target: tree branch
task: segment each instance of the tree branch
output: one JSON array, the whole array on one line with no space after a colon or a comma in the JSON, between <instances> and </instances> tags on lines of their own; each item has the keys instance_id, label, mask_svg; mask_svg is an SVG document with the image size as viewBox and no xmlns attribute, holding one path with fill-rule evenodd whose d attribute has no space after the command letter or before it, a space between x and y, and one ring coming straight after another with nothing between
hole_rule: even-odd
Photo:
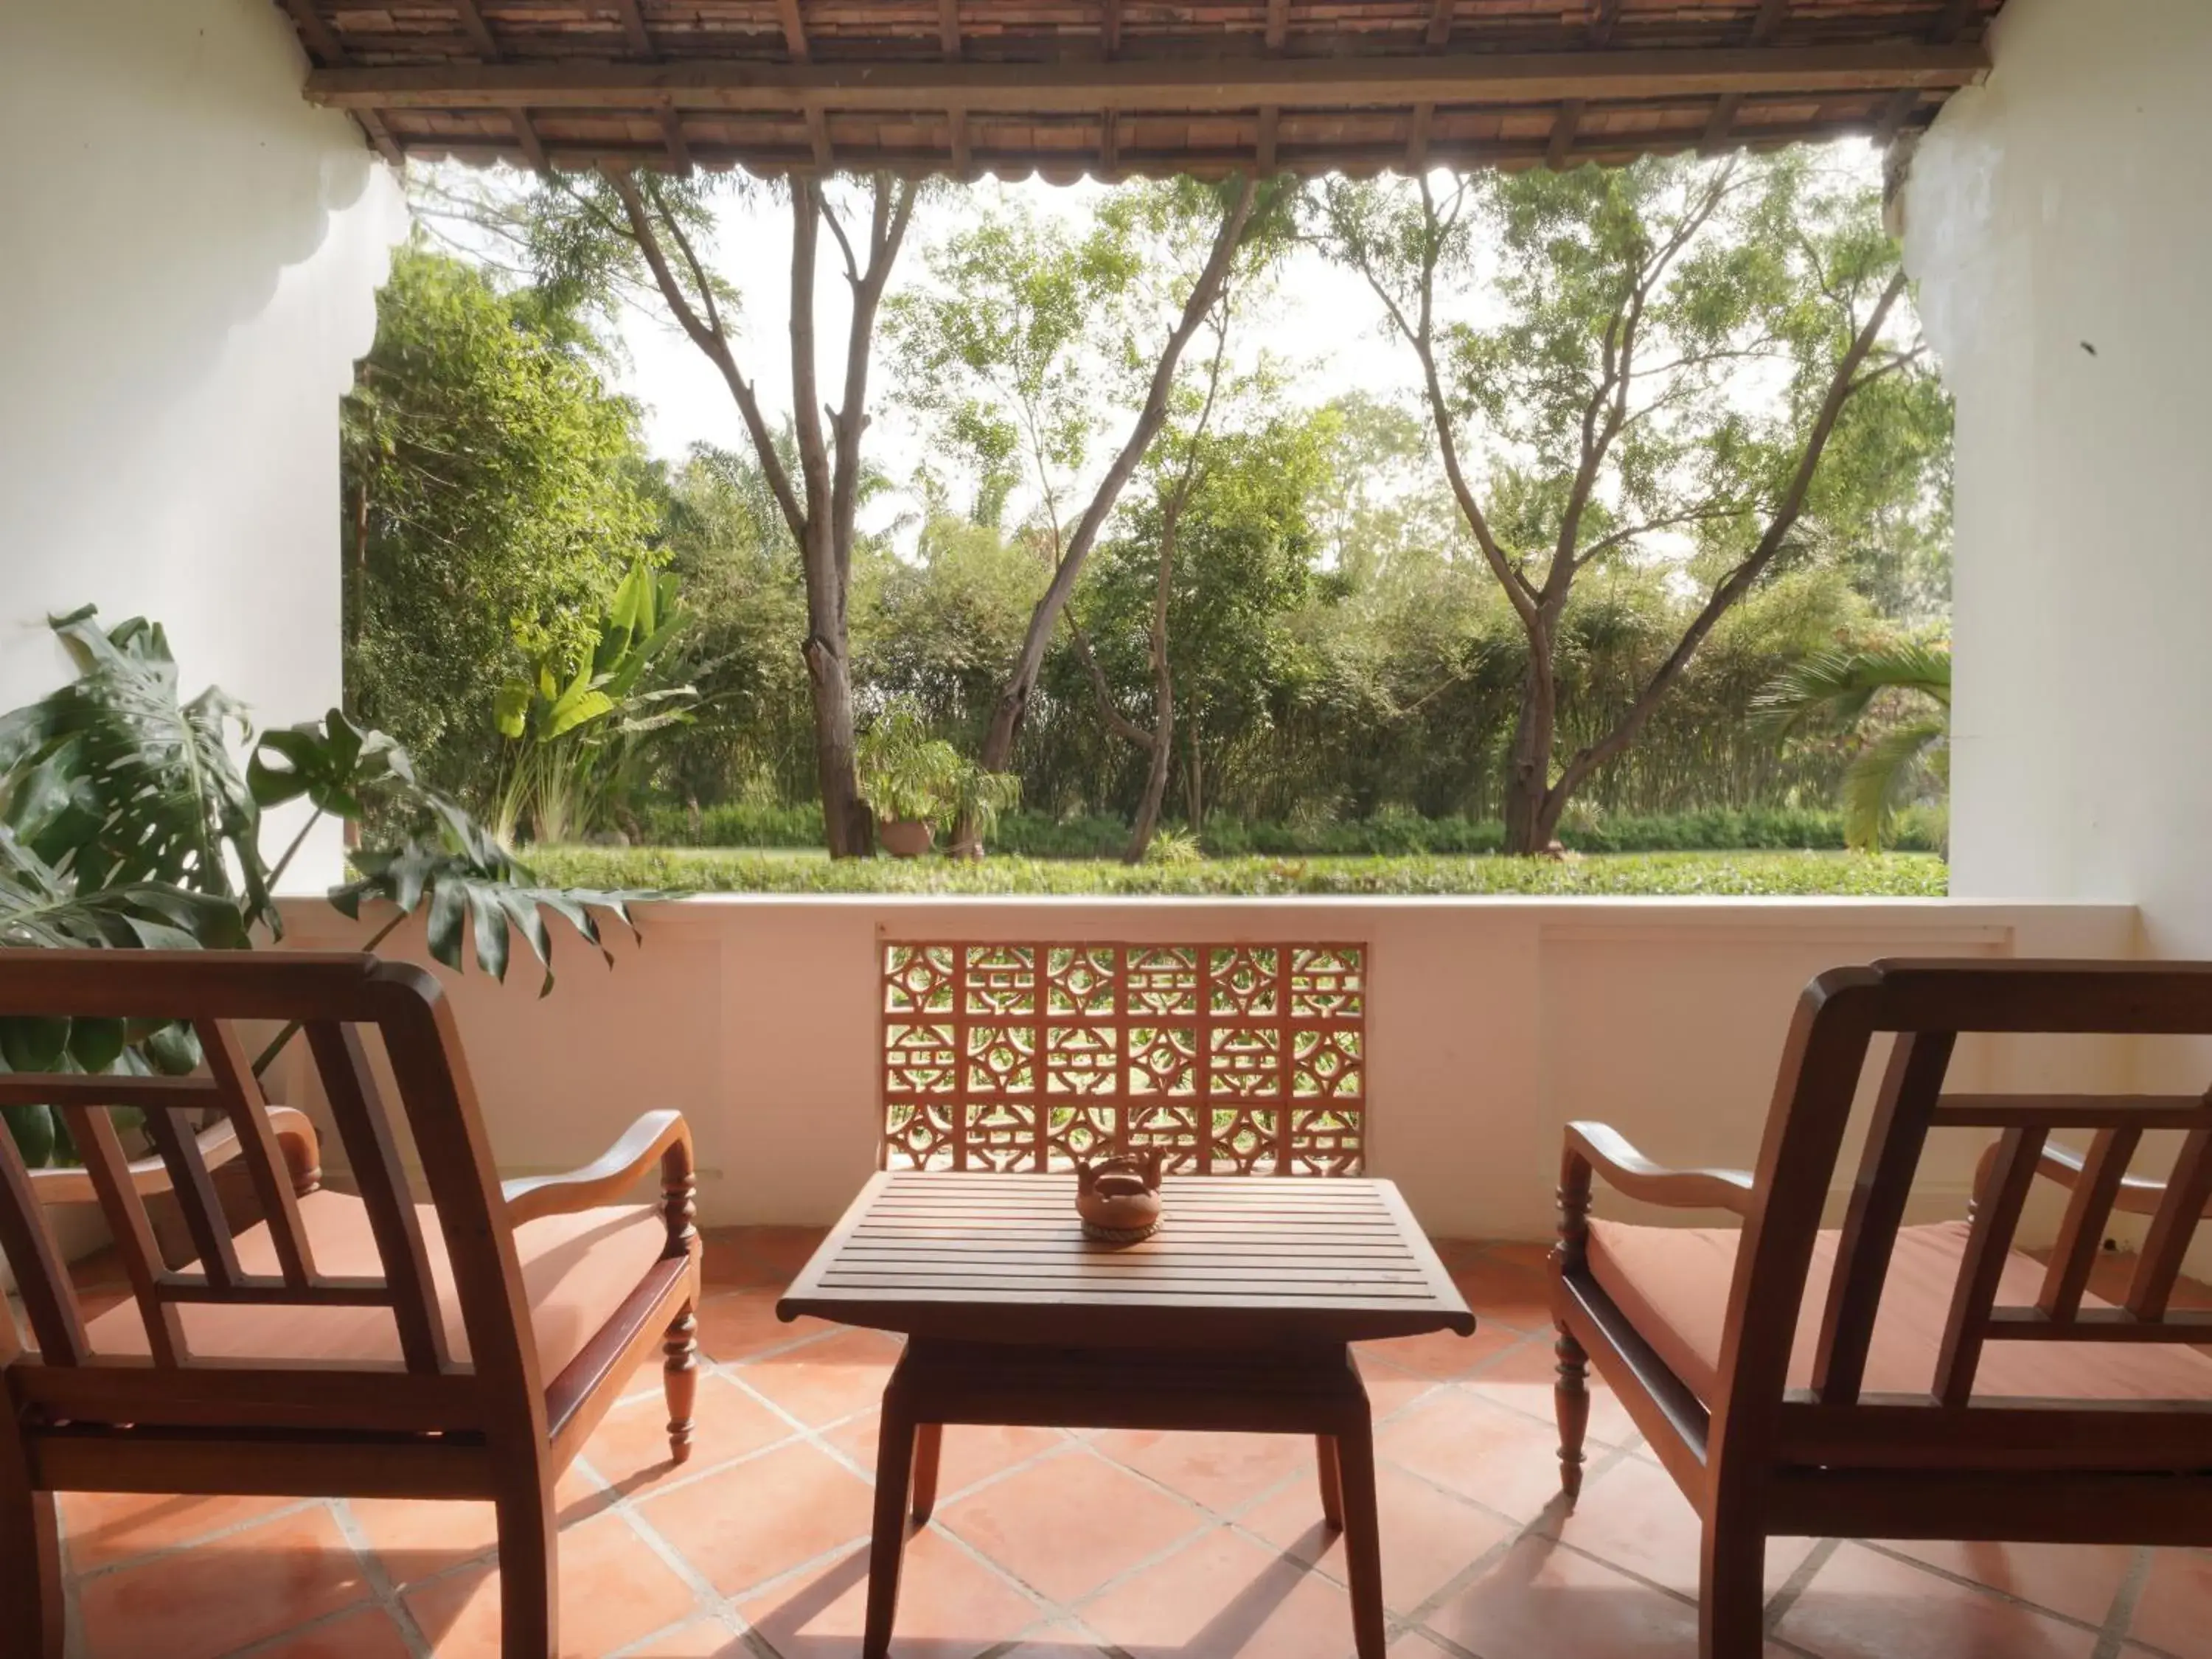
<instances>
[{"instance_id":1,"label":"tree branch","mask_svg":"<svg viewBox=\"0 0 2212 1659\"><path fill-rule=\"evenodd\" d=\"M1772 562L1800 516L1823 453L1848 402L1858 387L1857 371L1874 347L1890 312L1905 288L1906 278L1901 269L1893 276L1877 304L1836 368L1820 409L1807 434L1796 465L1765 531L1751 553L1717 586L1674 649L1611 731L1576 754L1547 793L1547 799L1565 799L1597 768L1619 755L1636 737L1668 689L1678 679L1711 630Z\"/></svg>"},{"instance_id":2,"label":"tree branch","mask_svg":"<svg viewBox=\"0 0 2212 1659\"><path fill-rule=\"evenodd\" d=\"M783 465L753 386L740 372L719 322L711 327L690 305L669 263L650 213L633 175L625 170L610 169L605 173L624 208L633 239L643 256L665 303L686 333L719 369L737 404L771 490L795 538L804 545L808 518Z\"/></svg>"}]
</instances>

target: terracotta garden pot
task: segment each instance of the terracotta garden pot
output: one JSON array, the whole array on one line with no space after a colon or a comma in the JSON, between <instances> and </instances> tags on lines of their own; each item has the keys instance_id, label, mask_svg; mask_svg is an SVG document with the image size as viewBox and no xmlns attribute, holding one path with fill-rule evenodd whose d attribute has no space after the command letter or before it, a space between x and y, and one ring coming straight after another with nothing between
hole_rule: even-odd
<instances>
[{"instance_id":1,"label":"terracotta garden pot","mask_svg":"<svg viewBox=\"0 0 2212 1659\"><path fill-rule=\"evenodd\" d=\"M912 819L880 822L878 828L878 841L883 849L896 857L905 859L918 857L930 851L933 844L933 830L928 823Z\"/></svg>"}]
</instances>

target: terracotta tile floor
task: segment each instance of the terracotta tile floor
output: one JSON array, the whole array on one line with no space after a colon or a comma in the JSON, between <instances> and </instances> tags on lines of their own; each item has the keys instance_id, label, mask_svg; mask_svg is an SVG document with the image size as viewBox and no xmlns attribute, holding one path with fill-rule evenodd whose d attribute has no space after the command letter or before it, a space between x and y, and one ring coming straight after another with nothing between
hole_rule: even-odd
<instances>
[{"instance_id":1,"label":"terracotta tile floor","mask_svg":"<svg viewBox=\"0 0 2212 1659\"><path fill-rule=\"evenodd\" d=\"M564 1655L712 1659L839 1659L858 1652L876 1401L896 1345L878 1334L773 1321L772 1300L815 1236L766 1229L714 1235L701 1331L708 1354L694 1462L668 1467L657 1369L602 1425L562 1487ZM1340 1545L1322 1528L1311 1457L1304 1443L1254 1437L955 1429L948 1431L938 1521L910 1542L895 1652L934 1659L1343 1659L1351 1647ZM1688 1659L1694 1654L1697 1540L1688 1511L1610 1399L1595 1401L1588 1486L1577 1515L1558 1511L1541 1257L1528 1246L1452 1244L1444 1249L1484 1325L1479 1337L1378 1344L1361 1357L1377 1413L1386 1593L1401 1659ZM485 1505L74 1497L64 1501L76 1659L398 1659L497 1655L496 1565ZM2212 1659L2212 1553L1778 1540L1769 1553L1771 1654L1836 1659Z\"/></svg>"}]
</instances>

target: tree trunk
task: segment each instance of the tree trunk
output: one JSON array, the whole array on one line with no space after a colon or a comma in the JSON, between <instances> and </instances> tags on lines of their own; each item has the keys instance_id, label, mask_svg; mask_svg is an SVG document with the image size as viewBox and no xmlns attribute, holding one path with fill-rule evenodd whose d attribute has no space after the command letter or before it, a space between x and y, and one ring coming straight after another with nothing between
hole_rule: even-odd
<instances>
[{"instance_id":1,"label":"tree trunk","mask_svg":"<svg viewBox=\"0 0 2212 1659\"><path fill-rule=\"evenodd\" d=\"M1175 722L1173 679L1167 656L1165 598L1168 583L1168 555L1163 552L1160 599L1156 605L1152 647L1155 676L1156 717L1146 783L1123 860L1132 865L1141 863L1156 830L1172 763L1172 743Z\"/></svg>"},{"instance_id":2,"label":"tree trunk","mask_svg":"<svg viewBox=\"0 0 2212 1659\"><path fill-rule=\"evenodd\" d=\"M1176 369L1184 349L1217 301L1228 277L1254 204L1258 181L1249 177L1221 222L1207 262L1186 299L1183 311L1156 362L1143 410L1077 525L1047 592L1034 608L1024 641L994 709L978 758L982 769L1006 770L1048 646L1077 583L1090 551L1123 489L1166 420ZM963 823L957 837L963 844L972 839Z\"/></svg>"},{"instance_id":3,"label":"tree trunk","mask_svg":"<svg viewBox=\"0 0 2212 1659\"><path fill-rule=\"evenodd\" d=\"M1558 816L1558 807L1550 809L1550 772L1556 733L1556 696L1548 629L1530 629L1528 662L1511 750L1509 754L1504 805L1504 851L1522 857L1540 854L1548 846Z\"/></svg>"},{"instance_id":4,"label":"tree trunk","mask_svg":"<svg viewBox=\"0 0 2212 1659\"><path fill-rule=\"evenodd\" d=\"M811 695L817 779L823 803L826 844L831 858L866 857L873 850L872 814L859 796L855 768L853 709L850 681L842 641L833 643L818 632L811 634L803 647Z\"/></svg>"}]
</instances>

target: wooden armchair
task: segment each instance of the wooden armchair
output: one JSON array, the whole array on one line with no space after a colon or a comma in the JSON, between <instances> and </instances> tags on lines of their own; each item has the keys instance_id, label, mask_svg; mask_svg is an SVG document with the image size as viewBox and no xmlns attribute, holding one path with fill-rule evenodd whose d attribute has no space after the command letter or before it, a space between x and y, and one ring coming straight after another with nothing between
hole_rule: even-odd
<instances>
[{"instance_id":1,"label":"wooden armchair","mask_svg":"<svg viewBox=\"0 0 2212 1659\"><path fill-rule=\"evenodd\" d=\"M1800 999L1755 1173L1662 1170L1601 1124L1571 1125L1563 1160L1554 1288L1562 1485L1571 1502L1579 1490L1589 1360L1612 1386L1703 1521L1701 1647L1705 1659L1754 1659L1760 1655L1765 1540L1780 1535L2212 1545L2212 1314L2172 1308L2184 1254L2212 1195L2212 1098L2199 1096L1948 1095L1942 1085L1960 1032L2212 1034L2212 965L1889 962L1823 974ZM1931 1130L1995 1130L1966 1221L1902 1225L1914 1172ZM1896 1033L1840 1231L1820 1227L1862 1071L1875 1034ZM1737 1229L1642 1227L1590 1218L1592 1178L1656 1206L1734 1212ZM2087 1294L2091 1269L2114 1209L2150 1216L2147 1237L2119 1306ZM2039 1175L2070 1189L2057 1243L2046 1265L2012 1249L2025 1202ZM2143 1133L2181 1130L2182 1148L2165 1182L2125 1175ZM2067 1130L2090 1135L2086 1153L2050 1143Z\"/></svg>"},{"instance_id":2,"label":"wooden armchair","mask_svg":"<svg viewBox=\"0 0 2212 1659\"><path fill-rule=\"evenodd\" d=\"M20 1285L30 1346L0 1310L0 1601L15 1652L60 1659L64 1638L54 1492L64 1491L482 1498L496 1507L506 1659L546 1659L556 1645L555 1481L642 1358L663 1349L673 1457L688 1455L696 1383L695 1306L699 1289L690 1135L676 1112L647 1114L598 1163L568 1176L499 1182L450 1010L428 974L360 955L0 951L0 1014L192 1021L208 1060L203 1074L184 1079L0 1073L0 1103L55 1105L84 1158L83 1169L27 1171L10 1137L0 1132L0 1244ZM301 1114L264 1103L232 1021L301 1021L359 1196L322 1188L314 1130ZM41 1214L46 1203L88 1200L102 1206L131 1287L131 1299L88 1319ZM387 1055L428 1200L415 1202L363 1039L372 1029ZM191 1262L165 1263L148 1216L155 1196L174 1202L192 1244ZM261 1218L240 1231L220 1196L235 1170L242 1167ZM116 1109L139 1111L155 1156L126 1161ZM660 1204L610 1206L657 1164L663 1182Z\"/></svg>"}]
</instances>

